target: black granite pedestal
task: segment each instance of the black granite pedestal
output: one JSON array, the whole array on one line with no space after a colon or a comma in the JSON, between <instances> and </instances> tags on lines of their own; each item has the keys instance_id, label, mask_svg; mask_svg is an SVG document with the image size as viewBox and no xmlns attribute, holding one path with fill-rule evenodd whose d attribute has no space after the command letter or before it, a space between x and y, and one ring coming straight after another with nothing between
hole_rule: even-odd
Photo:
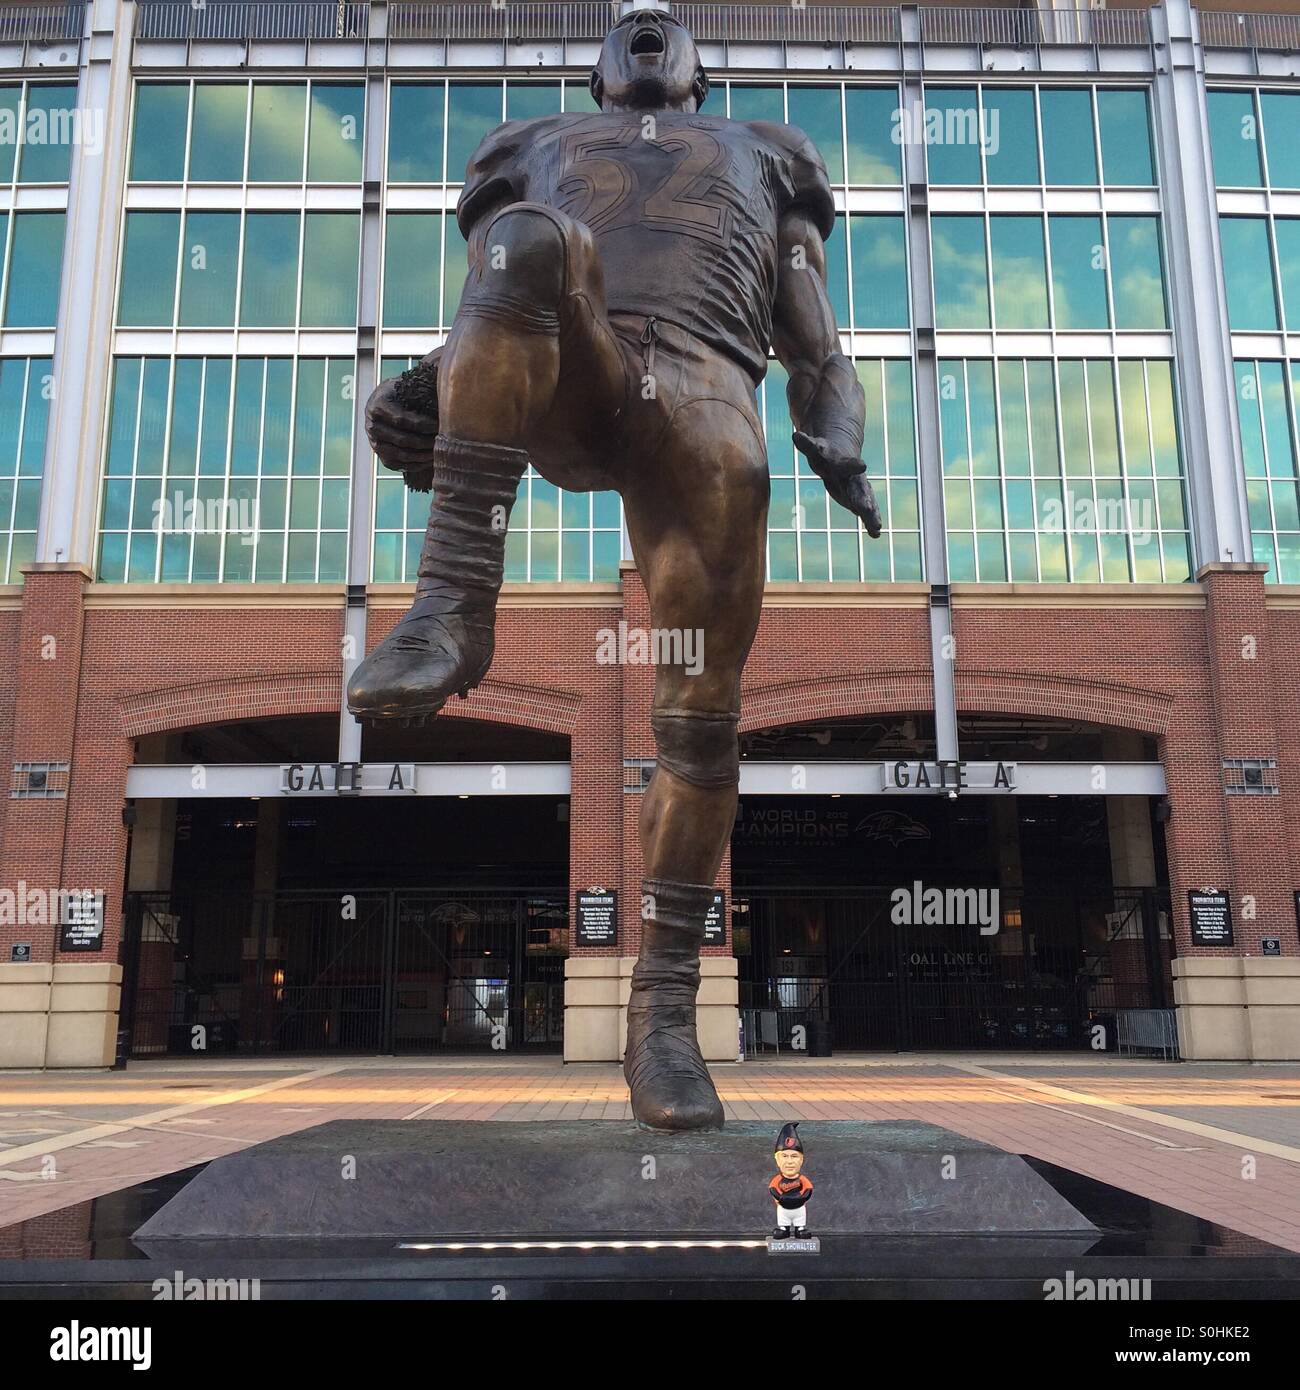
<instances>
[{"instance_id":1,"label":"black granite pedestal","mask_svg":"<svg viewBox=\"0 0 1300 1390\"><path fill-rule=\"evenodd\" d=\"M715 1133L673 1135L650 1132L624 1122L348 1121L331 1122L215 1160L139 1228L134 1239L143 1249L163 1254L173 1242L366 1239L571 1239L622 1236L750 1236L766 1234L774 1222L767 1185L773 1174L774 1123L739 1123ZM932 1125L910 1122L809 1122L799 1126L815 1194L808 1208L809 1228L821 1235L1092 1235L1096 1228L1020 1157Z\"/></svg>"}]
</instances>

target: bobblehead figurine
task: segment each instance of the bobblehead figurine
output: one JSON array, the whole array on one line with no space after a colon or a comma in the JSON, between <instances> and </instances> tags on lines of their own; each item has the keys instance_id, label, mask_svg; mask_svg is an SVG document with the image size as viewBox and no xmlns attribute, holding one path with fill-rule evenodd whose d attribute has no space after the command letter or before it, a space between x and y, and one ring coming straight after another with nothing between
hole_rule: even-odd
<instances>
[{"instance_id":1,"label":"bobblehead figurine","mask_svg":"<svg viewBox=\"0 0 1300 1390\"><path fill-rule=\"evenodd\" d=\"M802 1144L797 1133L798 1122L789 1122L783 1126L777 1138L774 1157L779 1173L768 1183L776 1208L777 1225L772 1234L775 1239L784 1239L792 1232L801 1237L808 1236L806 1205L812 1195L813 1184L802 1172L804 1153Z\"/></svg>"}]
</instances>

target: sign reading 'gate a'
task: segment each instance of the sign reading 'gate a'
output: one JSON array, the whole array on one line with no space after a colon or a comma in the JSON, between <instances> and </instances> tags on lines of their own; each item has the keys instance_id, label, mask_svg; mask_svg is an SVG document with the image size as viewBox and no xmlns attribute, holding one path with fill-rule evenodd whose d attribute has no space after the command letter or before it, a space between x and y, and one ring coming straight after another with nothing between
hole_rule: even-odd
<instances>
[{"instance_id":1,"label":"sign reading 'gate a'","mask_svg":"<svg viewBox=\"0 0 1300 1390\"><path fill-rule=\"evenodd\" d=\"M280 790L282 795L414 794L416 790L415 763L324 762L320 763L293 763L280 766Z\"/></svg>"}]
</instances>

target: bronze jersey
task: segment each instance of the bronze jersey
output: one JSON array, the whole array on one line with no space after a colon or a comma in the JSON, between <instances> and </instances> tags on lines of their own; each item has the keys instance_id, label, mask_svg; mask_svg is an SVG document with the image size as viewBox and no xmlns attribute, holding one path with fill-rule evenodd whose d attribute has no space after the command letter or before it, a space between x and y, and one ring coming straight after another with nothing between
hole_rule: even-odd
<instances>
[{"instance_id":1,"label":"bronze jersey","mask_svg":"<svg viewBox=\"0 0 1300 1390\"><path fill-rule=\"evenodd\" d=\"M741 363L758 382L766 372L777 276L777 232L780 219L790 208L803 208L825 239L834 227L834 205L824 163L807 135L793 126L662 111L650 118L637 113L574 113L507 122L485 138L470 161L456 214L465 238L484 214L516 200L548 205L587 225L599 246L609 310L673 321Z\"/></svg>"}]
</instances>

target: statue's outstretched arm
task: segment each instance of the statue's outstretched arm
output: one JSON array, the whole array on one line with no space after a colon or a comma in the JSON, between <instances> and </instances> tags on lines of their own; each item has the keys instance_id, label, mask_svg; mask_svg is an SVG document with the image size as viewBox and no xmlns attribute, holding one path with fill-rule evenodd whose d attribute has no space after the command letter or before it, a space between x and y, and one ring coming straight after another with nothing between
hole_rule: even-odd
<instances>
[{"instance_id":1,"label":"statue's outstretched arm","mask_svg":"<svg viewBox=\"0 0 1300 1390\"><path fill-rule=\"evenodd\" d=\"M858 516L872 537L880 535L882 519L860 455L864 434L865 396L852 364L840 351L839 338L826 288L825 248L819 231L807 214L796 209L785 214L780 225L778 277L773 320L773 349L789 374L788 401L795 428L794 441L837 503Z\"/></svg>"}]
</instances>

